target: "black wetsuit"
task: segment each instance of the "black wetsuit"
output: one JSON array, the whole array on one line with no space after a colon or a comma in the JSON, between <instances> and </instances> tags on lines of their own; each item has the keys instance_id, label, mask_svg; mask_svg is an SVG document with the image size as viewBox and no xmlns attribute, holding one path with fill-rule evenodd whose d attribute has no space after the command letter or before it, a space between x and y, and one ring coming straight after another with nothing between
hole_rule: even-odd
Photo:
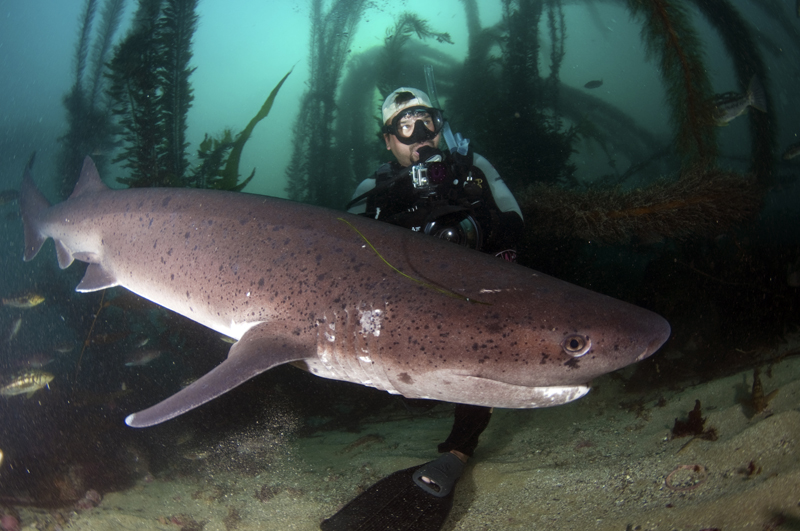
<instances>
[{"instance_id":1,"label":"black wetsuit","mask_svg":"<svg viewBox=\"0 0 800 531\"><path fill-rule=\"evenodd\" d=\"M413 185L409 169L401 166L397 162L385 163L373 175L375 186L362 199L365 205L361 215L411 229L441 236L443 228L454 226L469 218L467 225L474 226L478 236L463 244L485 253L496 255L503 253L505 258L512 259L523 229L522 219L516 210L502 211L496 203L489 183L483 171L476 165L460 166L446 159L447 175L443 182L422 191Z\"/></svg>"}]
</instances>

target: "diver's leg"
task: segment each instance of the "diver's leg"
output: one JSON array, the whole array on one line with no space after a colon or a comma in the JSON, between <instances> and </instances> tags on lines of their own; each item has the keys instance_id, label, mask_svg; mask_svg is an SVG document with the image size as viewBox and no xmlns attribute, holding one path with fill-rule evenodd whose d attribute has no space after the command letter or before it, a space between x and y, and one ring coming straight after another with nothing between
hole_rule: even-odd
<instances>
[{"instance_id":1,"label":"diver's leg","mask_svg":"<svg viewBox=\"0 0 800 531\"><path fill-rule=\"evenodd\" d=\"M372 531L440 531L452 507L453 499L453 487L463 471L465 461L473 455L480 435L487 426L491 416L491 408L458 404L455 409L454 423L449 436L437 449L444 454L431 462L396 472L378 482L349 503L336 514L320 524L323 531L356 531L368 529Z\"/></svg>"}]
</instances>

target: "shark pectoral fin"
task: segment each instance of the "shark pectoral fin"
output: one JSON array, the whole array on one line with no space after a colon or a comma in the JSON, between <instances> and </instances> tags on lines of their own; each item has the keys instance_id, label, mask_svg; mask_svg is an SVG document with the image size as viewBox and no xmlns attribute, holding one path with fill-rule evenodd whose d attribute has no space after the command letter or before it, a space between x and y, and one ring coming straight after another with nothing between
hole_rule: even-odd
<instances>
[{"instance_id":1,"label":"shark pectoral fin","mask_svg":"<svg viewBox=\"0 0 800 531\"><path fill-rule=\"evenodd\" d=\"M306 341L302 335L294 336L285 322L270 322L257 325L246 332L240 340L232 346L227 359L214 369L185 388L161 402L143 411L129 415L124 421L131 427L147 427L169 420L201 405L223 394L253 377L273 367L312 356L316 354L315 345L313 339Z\"/></svg>"},{"instance_id":2,"label":"shark pectoral fin","mask_svg":"<svg viewBox=\"0 0 800 531\"><path fill-rule=\"evenodd\" d=\"M97 263L90 263L83 278L76 288L76 291L83 293L96 291L112 287L119 285L119 282L115 275L103 268L101 264Z\"/></svg>"}]
</instances>

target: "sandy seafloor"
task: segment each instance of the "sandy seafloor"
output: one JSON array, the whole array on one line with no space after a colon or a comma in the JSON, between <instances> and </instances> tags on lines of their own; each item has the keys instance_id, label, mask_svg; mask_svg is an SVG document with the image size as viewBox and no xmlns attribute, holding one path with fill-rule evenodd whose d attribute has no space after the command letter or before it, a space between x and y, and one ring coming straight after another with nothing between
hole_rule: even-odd
<instances>
[{"instance_id":1,"label":"sandy seafloor","mask_svg":"<svg viewBox=\"0 0 800 531\"><path fill-rule=\"evenodd\" d=\"M752 386L752 370L683 389L654 389L638 403L620 389L633 370L596 379L591 394L575 403L548 409L520 411L497 410L476 454L457 487L455 506L444 529L466 531L491 529L693 531L710 530L800 530L800 358L792 355L760 371L766 395L777 389L766 410L754 415L745 400ZM361 424L361 433L327 431L309 438L287 437L276 431L268 455L258 445L269 439L253 431L223 442L228 467L218 449L184 441L186 459L171 471L144 478L128 491L106 493L98 507L81 512L62 509L62 530L312 530L361 490L389 473L435 458L435 446L445 438L451 425L451 406L443 404L426 413ZM669 436L676 417L684 419L700 399L707 426L717 430L717 441ZM52 510L19 508L23 529L58 529ZM262 469L243 474L230 450L243 458L265 456ZM775 351L796 352L796 341Z\"/></svg>"}]
</instances>

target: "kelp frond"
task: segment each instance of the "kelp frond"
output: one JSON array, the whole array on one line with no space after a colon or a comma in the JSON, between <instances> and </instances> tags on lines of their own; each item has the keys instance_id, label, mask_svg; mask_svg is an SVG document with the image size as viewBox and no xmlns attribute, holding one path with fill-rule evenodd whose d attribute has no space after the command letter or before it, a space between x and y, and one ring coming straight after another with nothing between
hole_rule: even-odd
<instances>
[{"instance_id":1,"label":"kelp frond","mask_svg":"<svg viewBox=\"0 0 800 531\"><path fill-rule=\"evenodd\" d=\"M58 157L57 186L61 197L66 197L72 190L77 180L84 157L89 153L109 151L113 146L113 122L109 112L107 101L99 97L105 85L105 65L107 58L107 50L110 46L119 23L122 0L106 0L100 23L94 24L97 7L97 0L87 0L81 15L78 39L75 52L74 79L70 90L63 98L68 128L65 134L59 139L61 147ZM87 75L92 35L94 34L94 48L91 59L91 72ZM95 162L101 170L105 161L104 155L95 155Z\"/></svg>"},{"instance_id":2,"label":"kelp frond","mask_svg":"<svg viewBox=\"0 0 800 531\"><path fill-rule=\"evenodd\" d=\"M504 84L508 91L507 97L519 105L519 113L524 116L529 115L537 102L541 101L541 80L539 66L539 57L540 47L538 30L543 8L542 2L534 0L503 0L503 21L507 34L502 46L502 59Z\"/></svg>"},{"instance_id":3,"label":"kelp frond","mask_svg":"<svg viewBox=\"0 0 800 531\"><path fill-rule=\"evenodd\" d=\"M416 14L409 12L402 13L396 22L394 30L387 29L386 41L396 42L399 47L410 37L415 34L419 40L423 40L429 38L435 38L441 41L450 42L450 38L448 33L441 33L431 30L426 20L419 18Z\"/></svg>"},{"instance_id":4,"label":"kelp frond","mask_svg":"<svg viewBox=\"0 0 800 531\"><path fill-rule=\"evenodd\" d=\"M159 24L159 36L162 51L162 92L161 96L164 112L164 158L163 163L165 170L173 176L176 182L181 182L188 166L185 150L188 146L186 139L187 119L189 109L193 100L193 96L189 78L195 69L188 65L192 57L191 45L193 35L196 29L198 17L196 13L197 0L167 0Z\"/></svg>"},{"instance_id":5,"label":"kelp frond","mask_svg":"<svg viewBox=\"0 0 800 531\"><path fill-rule=\"evenodd\" d=\"M380 94L384 97L397 87L408 85L399 79L397 66L402 63L402 56L404 49L410 38L414 36L423 41L430 38L434 38L440 42L446 42L452 44L449 34L436 32L431 29L427 21L412 13L406 12L398 16L393 27L387 28L380 60L377 87Z\"/></svg>"},{"instance_id":6,"label":"kelp frond","mask_svg":"<svg viewBox=\"0 0 800 531\"><path fill-rule=\"evenodd\" d=\"M124 7L124 0L107 0L104 5L97 31L97 36L94 45L92 60L91 87L89 91L89 101L92 106L97 104L104 88L105 72L115 35L119 27L122 18Z\"/></svg>"},{"instance_id":7,"label":"kelp frond","mask_svg":"<svg viewBox=\"0 0 800 531\"><path fill-rule=\"evenodd\" d=\"M675 145L687 165L715 158L717 149L711 101L712 94L711 85L706 73L701 42L691 22L689 14L680 0L627 0L631 13L643 20L642 36L649 57L659 59L660 71L666 91L672 118L675 123Z\"/></svg>"},{"instance_id":8,"label":"kelp frond","mask_svg":"<svg viewBox=\"0 0 800 531\"><path fill-rule=\"evenodd\" d=\"M75 54L75 65L74 80L75 86L79 91L83 84L83 78L86 66L88 55L92 25L97 5L97 0L87 0L84 5L84 9L82 12L78 41Z\"/></svg>"},{"instance_id":9,"label":"kelp frond","mask_svg":"<svg viewBox=\"0 0 800 531\"><path fill-rule=\"evenodd\" d=\"M335 101L344 66L349 56L352 38L365 8L366 0L333 0L327 13L323 9L323 0L311 0L311 40L309 64L310 70L308 88L301 98L300 110L293 128L294 145L291 162L286 171L287 183L286 191L291 199L322 205L335 207L343 205L349 193L349 176L337 170L331 162L333 157L334 124L336 120L337 110Z\"/></svg>"},{"instance_id":10,"label":"kelp frond","mask_svg":"<svg viewBox=\"0 0 800 531\"><path fill-rule=\"evenodd\" d=\"M121 183L136 187L163 186L172 184L163 170L162 161L163 153L158 149L164 138L163 125L163 109L160 102L161 90L161 77L159 72L160 42L158 38L158 20L161 9L161 0L142 0L134 17L133 27L126 37L117 47L110 65L110 81L109 95L113 103L112 111L118 118L123 131L122 137L125 145L121 153L115 157L114 162L124 162L124 167L131 169L130 176L118 179Z\"/></svg>"},{"instance_id":11,"label":"kelp frond","mask_svg":"<svg viewBox=\"0 0 800 531\"><path fill-rule=\"evenodd\" d=\"M170 186L184 186L189 184L185 173L188 166L186 158L186 119L193 98L189 78L194 69L190 67L192 37L197 25L196 0L140 0L131 31L117 48L110 66L112 83L109 94L113 102L113 111L123 129L124 149L114 162L123 161L131 174L118 180L133 187Z\"/></svg>"},{"instance_id":12,"label":"kelp frond","mask_svg":"<svg viewBox=\"0 0 800 531\"><path fill-rule=\"evenodd\" d=\"M220 173L220 179L209 181L207 187L215 189L234 191L240 191L251 181L255 174L255 168L251 173L243 182L239 183L239 165L241 154L245 144L250 137L255 126L262 120L267 117L274 103L276 97L280 89L293 70L293 67L278 83L273 89L259 111L251 120L242 132L239 133L234 141L230 143L230 152L227 158L225 167Z\"/></svg>"},{"instance_id":13,"label":"kelp frond","mask_svg":"<svg viewBox=\"0 0 800 531\"><path fill-rule=\"evenodd\" d=\"M207 132L204 136L204 140L200 143L197 154L198 158L202 162L195 169L191 178L188 183L190 187L201 188L217 188L215 181L221 180L221 168L223 167L233 145L233 133L229 128L225 128L219 137L210 136Z\"/></svg>"},{"instance_id":14,"label":"kelp frond","mask_svg":"<svg viewBox=\"0 0 800 531\"><path fill-rule=\"evenodd\" d=\"M758 184L752 175L745 176L716 169L706 170L707 165L702 163L683 171L679 179L658 181L648 187L625 192L612 188L592 188L583 191L567 190L552 185L536 185L529 188L520 198L520 204L528 224L536 236L598 240L610 243L629 242L633 237L645 242L668 238L681 240L690 237L713 237L750 218L756 214L761 204Z\"/></svg>"},{"instance_id":15,"label":"kelp frond","mask_svg":"<svg viewBox=\"0 0 800 531\"><path fill-rule=\"evenodd\" d=\"M707 20L718 32L733 63L737 79L743 89L747 87L751 79L755 76L763 86L768 87L769 73L761 55L750 25L728 0L692 0ZM777 121L770 95L767 90L765 94L767 103L766 112L756 112L748 113L752 143L752 170L764 186L770 184L774 169L774 153L776 149Z\"/></svg>"},{"instance_id":16,"label":"kelp frond","mask_svg":"<svg viewBox=\"0 0 800 531\"><path fill-rule=\"evenodd\" d=\"M548 30L551 43L550 66L550 71L546 83L546 89L550 104L557 113L558 103L558 99L559 77L561 64L565 55L566 29L566 25L563 7L561 0L547 0L546 4L548 9L547 16Z\"/></svg>"}]
</instances>

